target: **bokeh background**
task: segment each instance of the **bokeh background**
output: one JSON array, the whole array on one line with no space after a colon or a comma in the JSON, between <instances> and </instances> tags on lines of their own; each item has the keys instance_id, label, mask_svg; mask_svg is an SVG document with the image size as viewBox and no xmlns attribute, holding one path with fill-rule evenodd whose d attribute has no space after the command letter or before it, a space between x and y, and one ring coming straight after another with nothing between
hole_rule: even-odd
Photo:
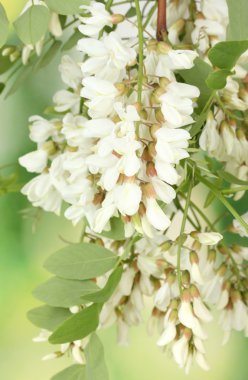
<instances>
[{"instance_id":1,"label":"bokeh background","mask_svg":"<svg viewBox=\"0 0 248 380\"><path fill-rule=\"evenodd\" d=\"M31 209L29 204L21 194L15 193L0 196L0 306L0 380L48 380L55 373L67 366L70 362L68 358L59 359L47 362L42 362L40 357L52 351L50 345L33 343L31 338L38 334L38 329L31 325L26 318L26 311L39 304L32 296L32 289L50 276L42 268L42 263L49 254L63 246L61 236L70 241L78 241L79 230L63 219L50 214L40 214ZM147 337L144 325L131 331L131 344L129 348L117 347L115 343L115 329L109 329L100 334L105 347L106 354L111 380L149 380L153 378L157 380L182 380L186 379L197 380L248 380L248 369L247 358L248 350L246 340L239 334L233 334L229 343L226 347L221 346L222 335L215 322L209 327L208 358L212 370L206 374L195 366L187 377L167 355L161 353L156 347L155 338ZM0 99L0 166L16 162L19 156L31 150L32 145L28 139L28 116L35 114L40 114L51 102L52 94L61 86L57 69L59 58L49 67L27 79L20 90L14 95L6 100ZM9 17L12 21L19 13L25 1L21 0L3 0L2 3L6 9ZM19 177L19 182L24 182L30 177L16 165L8 170L17 170ZM24 209L29 218L23 218ZM38 227L33 231L34 221Z\"/></svg>"}]
</instances>

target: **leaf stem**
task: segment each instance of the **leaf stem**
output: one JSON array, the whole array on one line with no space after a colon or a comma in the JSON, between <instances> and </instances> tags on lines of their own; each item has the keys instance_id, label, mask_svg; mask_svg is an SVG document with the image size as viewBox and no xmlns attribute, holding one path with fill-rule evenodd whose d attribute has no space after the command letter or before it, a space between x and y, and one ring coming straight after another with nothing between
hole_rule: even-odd
<instances>
[{"instance_id":1,"label":"leaf stem","mask_svg":"<svg viewBox=\"0 0 248 380\"><path fill-rule=\"evenodd\" d=\"M182 222L180 230L179 241L178 239L177 259L177 275L178 285L180 293L182 292L182 288L181 271L181 250L184 240L184 236L183 236L185 228L188 215L188 211L190 206L192 189L193 189L194 180L192 176L189 181L189 185L188 192L186 199Z\"/></svg>"}]
</instances>

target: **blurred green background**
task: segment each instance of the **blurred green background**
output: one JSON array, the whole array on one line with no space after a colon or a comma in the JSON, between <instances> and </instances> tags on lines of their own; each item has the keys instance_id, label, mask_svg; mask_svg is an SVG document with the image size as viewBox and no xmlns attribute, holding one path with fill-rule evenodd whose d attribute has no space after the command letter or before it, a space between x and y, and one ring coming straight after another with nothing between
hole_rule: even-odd
<instances>
[{"instance_id":1,"label":"blurred green background","mask_svg":"<svg viewBox=\"0 0 248 380\"><path fill-rule=\"evenodd\" d=\"M50 214L35 215L39 220L36 232L32 232L33 220L23 218L19 211L31 207L21 194L9 194L0 197L0 210L1 214L0 233L0 302L1 306L0 319L0 380L48 380L52 375L66 366L70 363L68 358L54 360L47 362L42 362L40 357L52 351L50 345L33 343L31 338L37 335L39 331L29 323L26 317L27 310L39 304L32 296L32 289L49 276L42 268L42 263L48 255L63 245L60 235L71 241L78 241L79 230L63 219ZM156 346L154 338L147 337L144 325L131 331L131 344L129 348L117 347L115 343L115 330L111 329L100 333L105 346L107 359L111 380L149 380L153 378L157 380L182 380L187 378L193 380L248 380L248 366L246 360L248 351L246 341L240 334L233 334L232 338L227 346L221 347L222 334L214 322L209 329L208 356L211 372L205 373L195 366L187 377L183 374L169 357L159 351ZM13 96L6 100L0 99L0 125L1 129L0 150L0 166L15 162L19 156L32 149L32 145L28 138L28 116L35 114L41 114L45 107L50 105L53 92L60 87L60 80L56 68L59 58L50 67L45 69L26 81L20 90ZM2 0L11 21L15 18L25 2L21 0ZM24 182L29 178L25 171L18 168L20 182Z\"/></svg>"}]
</instances>

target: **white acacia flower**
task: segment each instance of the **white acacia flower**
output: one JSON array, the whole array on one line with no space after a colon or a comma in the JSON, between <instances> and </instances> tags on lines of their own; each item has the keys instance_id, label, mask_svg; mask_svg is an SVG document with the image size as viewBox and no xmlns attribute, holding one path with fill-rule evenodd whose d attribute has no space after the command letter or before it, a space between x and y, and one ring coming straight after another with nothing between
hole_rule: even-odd
<instances>
[{"instance_id":1,"label":"white acacia flower","mask_svg":"<svg viewBox=\"0 0 248 380\"><path fill-rule=\"evenodd\" d=\"M47 173L43 173L34 178L29 182L22 188L21 192L28 197L29 201L36 207L40 207L47 211L51 211L59 215L62 201L60 193L56 190L52 183L50 175Z\"/></svg>"},{"instance_id":2,"label":"white acacia flower","mask_svg":"<svg viewBox=\"0 0 248 380\"><path fill-rule=\"evenodd\" d=\"M188 356L189 348L188 343L189 345L189 340L187 336L184 333L183 336L173 344L172 349L172 353L175 360L181 369L182 368L185 366Z\"/></svg>"},{"instance_id":3,"label":"white acacia flower","mask_svg":"<svg viewBox=\"0 0 248 380\"><path fill-rule=\"evenodd\" d=\"M37 143L43 143L53 135L56 129L56 124L59 120L53 120L49 121L39 116L33 116L29 118L29 122L31 123L30 128L30 132L29 136L31 140Z\"/></svg>"},{"instance_id":4,"label":"white acacia flower","mask_svg":"<svg viewBox=\"0 0 248 380\"><path fill-rule=\"evenodd\" d=\"M192 234L192 236L200 242L201 244L206 245L214 245L218 244L219 241L223 239L223 237L220 233L214 232L197 232Z\"/></svg>"},{"instance_id":5,"label":"white acacia flower","mask_svg":"<svg viewBox=\"0 0 248 380\"><path fill-rule=\"evenodd\" d=\"M129 345L129 341L128 337L129 333L129 327L125 321L120 317L121 318L117 318L117 343L122 346L127 346Z\"/></svg>"},{"instance_id":6,"label":"white acacia flower","mask_svg":"<svg viewBox=\"0 0 248 380\"><path fill-rule=\"evenodd\" d=\"M116 187L114 193L116 206L122 215L135 215L138 210L142 195L142 193L139 185L132 181L131 182L127 181L128 182L125 182L121 185Z\"/></svg>"},{"instance_id":7,"label":"white acacia flower","mask_svg":"<svg viewBox=\"0 0 248 380\"><path fill-rule=\"evenodd\" d=\"M86 118L82 116L74 116L73 114L69 113L68 112L63 119L63 127L61 131L64 135L66 139L68 145L72 146L73 147L78 147L82 146L82 148L84 148L83 144L91 145L91 140L86 138L85 137L85 132L84 128L87 122ZM88 146L84 147L89 150L91 146L87 147Z\"/></svg>"},{"instance_id":8,"label":"white acacia flower","mask_svg":"<svg viewBox=\"0 0 248 380\"><path fill-rule=\"evenodd\" d=\"M183 83L171 82L167 87L165 93L160 96L161 105L161 109L166 121L172 126L176 128L184 126L190 124L194 122L192 117L190 116L193 112L193 103L192 99L198 97L200 93L197 87Z\"/></svg>"},{"instance_id":9,"label":"white acacia flower","mask_svg":"<svg viewBox=\"0 0 248 380\"><path fill-rule=\"evenodd\" d=\"M59 16L57 13L53 12L51 14L49 25L49 31L57 38L62 36L63 32L60 21Z\"/></svg>"},{"instance_id":10,"label":"white acacia flower","mask_svg":"<svg viewBox=\"0 0 248 380\"><path fill-rule=\"evenodd\" d=\"M95 75L99 78L111 81L112 83L117 82L123 79L125 75L125 70L126 66L132 64L136 58L136 51L132 48L128 47L115 31L110 33L101 40L96 40L92 38L87 38L81 39L78 43L78 49L88 55L89 57L82 65L82 71L84 75Z\"/></svg>"},{"instance_id":11,"label":"white acacia flower","mask_svg":"<svg viewBox=\"0 0 248 380\"><path fill-rule=\"evenodd\" d=\"M93 37L97 37L100 31L106 26L111 26L113 25L112 21L112 17L108 11L106 11L105 6L104 4L95 2L92 2L91 5L82 5L80 9L85 10L91 13L91 15L86 17L81 17L79 18L83 25L80 25L78 28L81 33L87 36Z\"/></svg>"},{"instance_id":12,"label":"white acacia flower","mask_svg":"<svg viewBox=\"0 0 248 380\"><path fill-rule=\"evenodd\" d=\"M118 97L119 93L116 87L109 81L93 77L88 77L83 79L83 87L81 91L81 97L88 99L85 103L89 109L89 113L90 117L95 118L101 118L105 117L109 115L113 112L113 106L116 98Z\"/></svg>"},{"instance_id":13,"label":"white acacia flower","mask_svg":"<svg viewBox=\"0 0 248 380\"><path fill-rule=\"evenodd\" d=\"M234 227L238 234L242 237L248 237L248 233L244 227L245 226L242 226L238 220L234 219L233 224ZM248 212L246 212L246 213L242 215L242 219L244 220L247 225L248 223Z\"/></svg>"},{"instance_id":14,"label":"white acacia flower","mask_svg":"<svg viewBox=\"0 0 248 380\"><path fill-rule=\"evenodd\" d=\"M61 77L64 83L74 90L77 90L82 80L82 74L81 70L80 65L73 60L70 56L66 55L64 55L61 60L61 62L59 66L59 70L61 75Z\"/></svg>"},{"instance_id":15,"label":"white acacia flower","mask_svg":"<svg viewBox=\"0 0 248 380\"><path fill-rule=\"evenodd\" d=\"M170 321L170 319L166 325L165 329L157 342L157 345L162 347L168 344L174 340L176 336L176 326L175 321Z\"/></svg>"},{"instance_id":16,"label":"white acacia flower","mask_svg":"<svg viewBox=\"0 0 248 380\"><path fill-rule=\"evenodd\" d=\"M79 113L80 105L80 95L76 93L66 90L60 90L53 96L53 100L55 104L55 110L62 113L67 111L71 111L74 115Z\"/></svg>"},{"instance_id":17,"label":"white acacia flower","mask_svg":"<svg viewBox=\"0 0 248 380\"><path fill-rule=\"evenodd\" d=\"M40 173L45 169L47 165L48 155L46 151L42 149L41 149L28 153L18 159L21 166L25 167L27 171L31 172Z\"/></svg>"},{"instance_id":18,"label":"white acacia flower","mask_svg":"<svg viewBox=\"0 0 248 380\"><path fill-rule=\"evenodd\" d=\"M157 202L155 198L151 197L147 197L145 201L146 209L146 215L148 220L153 227L158 230L163 231L164 231L170 226L171 222L170 220L163 211Z\"/></svg>"}]
</instances>

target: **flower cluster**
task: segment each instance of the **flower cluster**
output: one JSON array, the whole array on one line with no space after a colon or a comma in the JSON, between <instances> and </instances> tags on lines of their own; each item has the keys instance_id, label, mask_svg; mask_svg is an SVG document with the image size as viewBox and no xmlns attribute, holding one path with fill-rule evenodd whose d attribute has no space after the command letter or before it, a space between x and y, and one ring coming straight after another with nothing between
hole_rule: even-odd
<instances>
[{"instance_id":1,"label":"flower cluster","mask_svg":"<svg viewBox=\"0 0 248 380\"><path fill-rule=\"evenodd\" d=\"M247 237L247 213L240 217L225 198L226 194L238 200L245 192L248 179L247 90L247 75L240 60L234 75L231 71L224 89L214 91L200 114L198 100L201 91L185 79L183 73L195 68L195 59L210 63L207 53L216 43L225 39L228 20L228 9L225 1L184 1L171 0L168 4L168 32L156 39L153 27L152 13L148 14L148 22L141 36L142 22L135 26L135 36L129 37L124 23L132 22L119 13L111 13L102 3L94 2L82 6L82 13L77 18L82 36L77 43L77 52L82 56L79 64L69 56L63 56L59 69L65 87L54 95L53 113L57 117L48 120L36 115L30 118L30 139L38 145L36 150L21 157L18 162L30 172L38 174L21 189L34 206L59 214L66 203L65 216L75 225L81 221L84 226L83 240L88 244L94 243L115 252L118 261L112 272L91 279L102 289L109 289L108 280L118 265L123 271L121 279L99 312L99 329L117 324L119 344L127 345L129 328L142 322L146 296L150 297L152 306L148 323L148 333L157 330L159 347L170 352L178 365L188 373L194 360L203 370L208 370L204 344L207 338L205 324L213 320L212 309L220 311L220 325L224 332L224 343L228 340L232 330L241 331L248 336L247 248L233 243L227 244L218 226L219 218L213 222L192 200L192 189L199 182L206 184L213 193L208 195L205 205L216 195L236 219L227 231ZM45 358L58 357L71 350L76 363L84 363L84 351L87 339L61 345L61 350ZM123 228L124 234L117 238L106 238L115 217ZM86 302L71 308L71 313L82 311L91 304ZM218 160L224 174L220 179L211 158ZM234 182L231 189L218 189L219 181ZM204 119L197 133L191 133L196 121L200 123ZM208 161L210 169L203 160L204 154L208 154ZM47 333L43 333L39 340L47 339Z\"/></svg>"}]
</instances>

